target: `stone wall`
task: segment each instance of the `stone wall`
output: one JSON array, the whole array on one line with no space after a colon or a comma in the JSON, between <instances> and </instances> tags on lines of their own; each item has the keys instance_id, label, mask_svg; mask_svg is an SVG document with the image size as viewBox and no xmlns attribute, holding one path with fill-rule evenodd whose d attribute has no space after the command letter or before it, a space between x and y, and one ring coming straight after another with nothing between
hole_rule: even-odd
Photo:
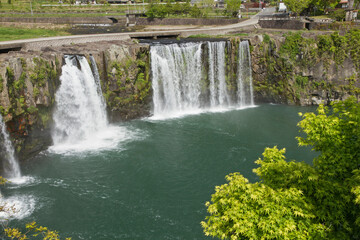
<instances>
[{"instance_id":1,"label":"stone wall","mask_svg":"<svg viewBox=\"0 0 360 240\"><path fill-rule=\"evenodd\" d=\"M259 25L263 28L282 29L286 29L301 30L305 28L305 23L299 20L289 19L259 19Z\"/></svg>"},{"instance_id":2,"label":"stone wall","mask_svg":"<svg viewBox=\"0 0 360 240\"><path fill-rule=\"evenodd\" d=\"M360 28L360 23L356 22L332 22L334 23L328 22L310 22L309 25L308 29L311 30L330 30L343 31L347 31L350 29L356 28Z\"/></svg>"}]
</instances>

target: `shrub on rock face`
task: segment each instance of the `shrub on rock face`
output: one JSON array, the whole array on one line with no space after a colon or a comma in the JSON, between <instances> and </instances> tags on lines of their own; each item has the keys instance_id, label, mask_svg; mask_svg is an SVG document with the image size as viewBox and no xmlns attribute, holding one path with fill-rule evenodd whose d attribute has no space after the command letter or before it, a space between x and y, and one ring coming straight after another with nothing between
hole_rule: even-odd
<instances>
[{"instance_id":1,"label":"shrub on rock face","mask_svg":"<svg viewBox=\"0 0 360 240\"><path fill-rule=\"evenodd\" d=\"M255 161L261 166L253 171L260 177L261 181L253 184L238 173L231 174L226 177L228 183L216 188L216 192L212 195L211 202L206 203L210 215L201 223L204 229L205 234L224 239L360 239L360 233L360 172L360 104L352 97L351 99L333 104L332 108L320 106L316 113L307 113L303 115L303 119L298 125L306 136L297 138L300 146L313 146L313 150L318 151L320 155L315 158L312 165L301 162L285 161L285 149L280 150L276 147L264 149L263 159Z\"/></svg>"}]
</instances>

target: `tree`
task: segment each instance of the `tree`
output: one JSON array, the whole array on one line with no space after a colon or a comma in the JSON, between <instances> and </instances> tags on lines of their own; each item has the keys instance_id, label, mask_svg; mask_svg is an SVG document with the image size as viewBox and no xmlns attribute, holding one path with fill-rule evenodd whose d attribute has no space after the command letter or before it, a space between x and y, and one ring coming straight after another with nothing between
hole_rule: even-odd
<instances>
[{"instance_id":1,"label":"tree","mask_svg":"<svg viewBox=\"0 0 360 240\"><path fill-rule=\"evenodd\" d=\"M226 16L237 17L240 9L241 4L241 0L226 0L226 7L224 13Z\"/></svg>"},{"instance_id":2,"label":"tree","mask_svg":"<svg viewBox=\"0 0 360 240\"><path fill-rule=\"evenodd\" d=\"M198 18L200 18L202 16L202 12L201 11L197 6L196 4L190 9L190 13L189 11L191 17Z\"/></svg>"},{"instance_id":3,"label":"tree","mask_svg":"<svg viewBox=\"0 0 360 240\"><path fill-rule=\"evenodd\" d=\"M211 196L211 202L206 203L210 215L201 223L204 229L205 234L224 239L360 239L360 105L353 97L343 102L334 103L331 109L320 105L316 113L308 113L301 115L303 119L298 125L306 136L297 138L300 146L313 146L313 150L318 151L320 155L315 158L312 165L303 162L285 161L285 149L267 148L263 154L263 158L255 162L261 166L253 171L262 179L257 183L250 183L238 173L231 174L226 177L228 183L216 188L216 192Z\"/></svg>"},{"instance_id":4,"label":"tree","mask_svg":"<svg viewBox=\"0 0 360 240\"><path fill-rule=\"evenodd\" d=\"M321 12L325 12L327 8L328 9L332 9L340 2L337 0L312 0L311 3L311 5L319 11Z\"/></svg>"},{"instance_id":5,"label":"tree","mask_svg":"<svg viewBox=\"0 0 360 240\"><path fill-rule=\"evenodd\" d=\"M289 9L293 12L297 14L295 15L300 15L301 12L307 8L308 8L311 2L311 0L284 0L284 2L288 9Z\"/></svg>"}]
</instances>

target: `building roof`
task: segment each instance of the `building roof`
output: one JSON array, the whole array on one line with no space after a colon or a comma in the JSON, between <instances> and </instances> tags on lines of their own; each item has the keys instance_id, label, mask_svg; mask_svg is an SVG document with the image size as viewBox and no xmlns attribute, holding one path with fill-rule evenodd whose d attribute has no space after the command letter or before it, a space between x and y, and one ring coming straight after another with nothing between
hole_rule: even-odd
<instances>
[{"instance_id":1,"label":"building roof","mask_svg":"<svg viewBox=\"0 0 360 240\"><path fill-rule=\"evenodd\" d=\"M342 0L338 3L340 4L344 4L348 3L348 0Z\"/></svg>"}]
</instances>

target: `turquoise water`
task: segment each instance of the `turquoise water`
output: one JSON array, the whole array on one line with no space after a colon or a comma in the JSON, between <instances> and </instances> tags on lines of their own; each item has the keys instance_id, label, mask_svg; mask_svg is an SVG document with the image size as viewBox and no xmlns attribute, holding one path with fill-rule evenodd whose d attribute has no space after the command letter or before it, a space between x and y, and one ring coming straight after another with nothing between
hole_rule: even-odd
<instances>
[{"instance_id":1,"label":"turquoise water","mask_svg":"<svg viewBox=\"0 0 360 240\"><path fill-rule=\"evenodd\" d=\"M209 200L215 186L225 183L224 176L232 172L240 172L252 182L258 180L251 170L256 166L253 162L260 157L265 147L271 147L276 145L280 148L287 147L287 158L308 161L314 157L315 153L306 148L299 148L295 139L299 129L295 126L300 119L297 113L313 110L309 108L277 105L261 105L254 108L217 113L205 113L176 119L160 120L138 120L118 124L128 132L127 140L118 143L114 149L89 151L73 154L60 154L45 152L23 164L22 168L23 174L30 177L29 181L22 185L8 185L2 191L5 197L13 196L26 201L30 199L34 206L19 220L11 220L10 225L21 226L30 221L35 221L52 229L58 230L63 236L78 239L204 239L200 223L206 216L205 202Z\"/></svg>"}]
</instances>

